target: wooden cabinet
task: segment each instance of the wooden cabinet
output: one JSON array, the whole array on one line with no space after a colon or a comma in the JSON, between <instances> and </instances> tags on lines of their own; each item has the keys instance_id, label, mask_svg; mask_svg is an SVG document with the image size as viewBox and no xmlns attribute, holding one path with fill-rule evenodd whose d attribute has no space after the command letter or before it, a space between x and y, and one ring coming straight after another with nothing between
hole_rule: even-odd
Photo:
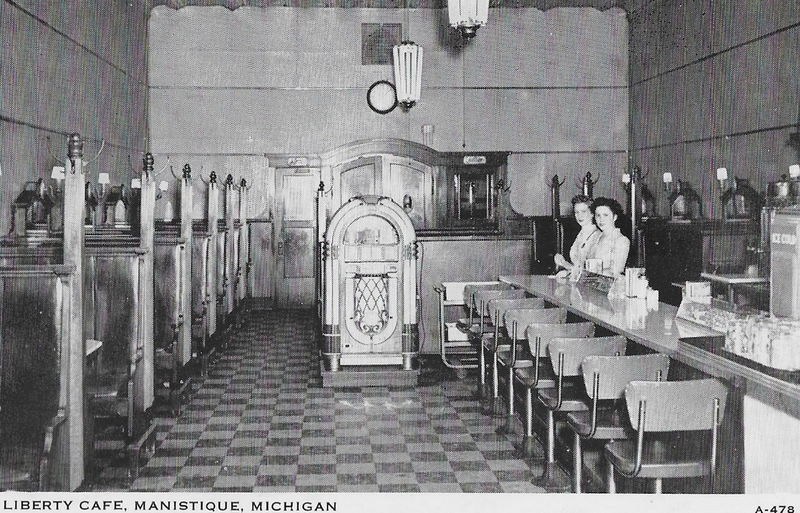
<instances>
[{"instance_id":1,"label":"wooden cabinet","mask_svg":"<svg viewBox=\"0 0 800 513\"><path fill-rule=\"evenodd\" d=\"M501 228L502 208L499 204L503 197L502 192L505 185L507 153L492 152L479 154L445 154L442 165L446 202L446 208L438 209L442 228L493 230Z\"/></svg>"},{"instance_id":2,"label":"wooden cabinet","mask_svg":"<svg viewBox=\"0 0 800 513\"><path fill-rule=\"evenodd\" d=\"M390 197L405 210L417 230L433 227L435 221L434 208L434 192L433 185L436 167L405 157L386 154L359 158L333 167L334 193L337 197L338 205L342 205L356 195L377 195Z\"/></svg>"}]
</instances>

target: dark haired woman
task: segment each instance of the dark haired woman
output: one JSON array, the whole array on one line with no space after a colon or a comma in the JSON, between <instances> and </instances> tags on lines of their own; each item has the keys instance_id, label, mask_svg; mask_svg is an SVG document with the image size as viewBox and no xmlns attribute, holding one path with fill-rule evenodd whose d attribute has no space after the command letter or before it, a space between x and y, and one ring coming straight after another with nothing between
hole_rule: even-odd
<instances>
[{"instance_id":1,"label":"dark haired woman","mask_svg":"<svg viewBox=\"0 0 800 513\"><path fill-rule=\"evenodd\" d=\"M588 252L596 242L600 232L593 223L592 206L592 199L587 196L581 195L576 195L572 200L573 210L575 219L581 228L577 236L570 249L569 255L571 263L566 260L561 254L555 254L554 259L557 268L564 268L556 275L560 277L565 277L569 275L573 269L578 270L582 269L584 261Z\"/></svg>"},{"instance_id":2,"label":"dark haired woman","mask_svg":"<svg viewBox=\"0 0 800 513\"><path fill-rule=\"evenodd\" d=\"M622 234L615 221L623 215L622 208L616 200L601 197L594 200L592 207L595 223L600 230L600 234L596 242L588 252L586 259L598 259L602 261L603 274L615 276L622 274L624 271L630 247L630 240Z\"/></svg>"}]
</instances>

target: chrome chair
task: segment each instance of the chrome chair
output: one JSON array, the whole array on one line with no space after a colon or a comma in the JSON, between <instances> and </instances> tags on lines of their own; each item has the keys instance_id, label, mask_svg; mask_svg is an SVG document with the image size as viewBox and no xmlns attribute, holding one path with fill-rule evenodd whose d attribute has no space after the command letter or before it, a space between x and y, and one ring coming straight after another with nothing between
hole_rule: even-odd
<instances>
[{"instance_id":1,"label":"chrome chair","mask_svg":"<svg viewBox=\"0 0 800 513\"><path fill-rule=\"evenodd\" d=\"M617 472L628 478L653 478L653 492L661 493L663 479L709 476L712 493L716 468L718 429L723 417L727 394L727 387L717 379L694 380L670 382L634 381L625 386L625 397L629 418L637 433L636 440L614 441L605 446L605 457ZM676 432L707 432L710 436L710 446L707 451L698 451L699 440L691 435L670 439L664 435ZM651 438L648 433L658 434ZM614 491L611 485L608 491ZM613 470L609 472L613 478Z\"/></svg>"},{"instance_id":2,"label":"chrome chair","mask_svg":"<svg viewBox=\"0 0 800 513\"><path fill-rule=\"evenodd\" d=\"M487 387L484 369L486 368L486 357L484 348L487 344L488 339L490 339L494 336L495 328L494 320L490 317L488 305L491 301L499 299L522 299L526 297L526 292L521 289L510 288L506 289L493 289L477 289L472 296L472 303L474 304L479 316L479 321L477 325L470 330L469 337L471 343L479 354L480 383L477 393L477 398L482 401L487 398Z\"/></svg>"},{"instance_id":3,"label":"chrome chair","mask_svg":"<svg viewBox=\"0 0 800 513\"><path fill-rule=\"evenodd\" d=\"M494 332L493 337L484 337L483 341L482 356L484 356L481 361L485 373L485 354L487 351L490 356L492 364L491 373L493 377L497 375L497 353L498 347L508 347L508 329L505 324L504 319L505 312L511 309L545 309L544 299L531 297L525 298L499 298L490 300L487 306L489 317L494 327ZM483 413L491 413L497 405L492 405ZM487 387L483 396L487 398L491 395Z\"/></svg>"},{"instance_id":4,"label":"chrome chair","mask_svg":"<svg viewBox=\"0 0 800 513\"><path fill-rule=\"evenodd\" d=\"M513 366L513 379L521 384L525 392L525 432L518 452L520 457L532 461L542 460L544 456L541 452L536 451L537 447L533 433L533 389L556 388L556 380L547 352L547 347L551 340L557 337L590 337L594 335L595 325L590 322L580 322L578 323L532 323L527 326L525 333L530 361L530 365L521 362Z\"/></svg>"},{"instance_id":5,"label":"chrome chair","mask_svg":"<svg viewBox=\"0 0 800 513\"><path fill-rule=\"evenodd\" d=\"M613 441L627 439L633 431L628 421L622 401L625 388L630 381L658 380L665 380L668 374L670 358L663 354L647 354L630 356L589 356L584 359L581 365L585 390L591 402L589 411L569 412L566 417L568 425L574 434L573 465L573 491L579 494L582 490L582 439ZM613 487L613 475L610 480Z\"/></svg>"},{"instance_id":6,"label":"chrome chair","mask_svg":"<svg viewBox=\"0 0 800 513\"><path fill-rule=\"evenodd\" d=\"M566 323L567 312L565 308L548 308L542 309L517 308L507 310L504 315L504 322L509 336L510 344L499 346L493 359L493 411L502 415L502 407L499 400L499 368L501 364L506 371L507 400L506 405L506 423L496 431L500 434L512 434L514 430L514 372L515 368L533 367L533 359L519 341L524 340L527 326L535 323L552 324L562 324Z\"/></svg>"},{"instance_id":7,"label":"chrome chair","mask_svg":"<svg viewBox=\"0 0 800 513\"><path fill-rule=\"evenodd\" d=\"M477 306L474 296L477 291L482 290L518 290L510 285L502 282L491 282L489 283L469 283L464 286L463 292L463 296L468 313L468 318L459 318L456 323L457 328L463 332L469 334L475 332L481 320L475 318Z\"/></svg>"},{"instance_id":8,"label":"chrome chair","mask_svg":"<svg viewBox=\"0 0 800 513\"><path fill-rule=\"evenodd\" d=\"M543 388L538 390L538 399L545 408L547 417L547 457L543 474L532 482L550 491L567 491L570 486L569 478L558 466L555 460L555 413L564 413L588 410L588 402L578 382L582 378L581 363L588 356L615 356L624 355L627 341L623 336L611 336L609 337L594 337L554 338L548 345L548 351L556 380L556 388Z\"/></svg>"}]
</instances>

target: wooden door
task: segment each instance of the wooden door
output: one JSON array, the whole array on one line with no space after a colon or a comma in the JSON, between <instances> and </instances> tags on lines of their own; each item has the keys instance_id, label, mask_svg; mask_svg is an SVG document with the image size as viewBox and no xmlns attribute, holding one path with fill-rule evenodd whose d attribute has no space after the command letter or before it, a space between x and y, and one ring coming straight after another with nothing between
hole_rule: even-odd
<instances>
[{"instance_id":1,"label":"wooden door","mask_svg":"<svg viewBox=\"0 0 800 513\"><path fill-rule=\"evenodd\" d=\"M319 171L306 168L277 168L276 173L276 199L277 207L275 257L276 264L275 297L278 307L312 307L314 300L314 257L315 251L316 193L319 182Z\"/></svg>"},{"instance_id":2,"label":"wooden door","mask_svg":"<svg viewBox=\"0 0 800 513\"><path fill-rule=\"evenodd\" d=\"M273 280L274 276L273 262L274 248L273 223L273 219L251 219L247 221L249 232L249 259L252 264L251 271L248 277L248 293L251 298L273 298L274 288Z\"/></svg>"}]
</instances>

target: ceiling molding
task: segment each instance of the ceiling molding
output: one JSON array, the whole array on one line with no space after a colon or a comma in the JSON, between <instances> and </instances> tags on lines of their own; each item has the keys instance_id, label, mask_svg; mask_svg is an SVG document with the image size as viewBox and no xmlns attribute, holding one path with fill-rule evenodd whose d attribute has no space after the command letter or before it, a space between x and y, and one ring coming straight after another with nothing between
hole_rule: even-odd
<instances>
[{"instance_id":1,"label":"ceiling molding","mask_svg":"<svg viewBox=\"0 0 800 513\"><path fill-rule=\"evenodd\" d=\"M290 7L323 8L422 8L443 9L447 7L447 0L151 0L151 7L163 5L175 9L192 6L221 6L231 10L241 7ZM554 8L564 7L579 8L593 8L603 11L615 7L626 8L627 0L490 0L490 7L517 8L534 8L544 11Z\"/></svg>"}]
</instances>

